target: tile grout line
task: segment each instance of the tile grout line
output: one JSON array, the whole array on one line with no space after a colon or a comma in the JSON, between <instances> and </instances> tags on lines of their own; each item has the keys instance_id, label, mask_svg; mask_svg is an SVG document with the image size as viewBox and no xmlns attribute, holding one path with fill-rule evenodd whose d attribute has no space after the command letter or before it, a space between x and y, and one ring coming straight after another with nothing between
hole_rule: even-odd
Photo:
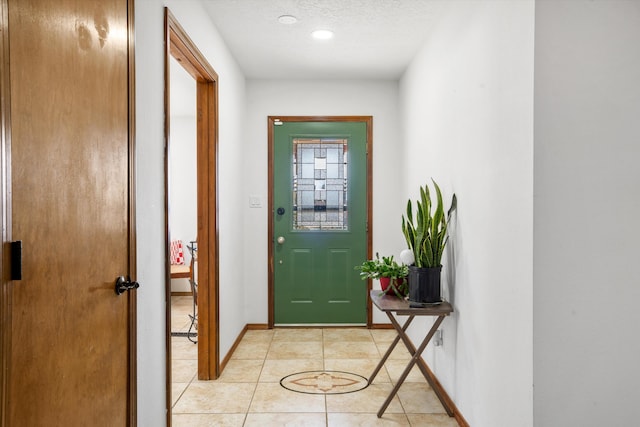
<instances>
[{"instance_id":1,"label":"tile grout line","mask_svg":"<svg viewBox=\"0 0 640 427\"><path fill-rule=\"evenodd\" d=\"M323 371L326 371L325 346L325 333L326 329L322 327L321 331L322 331L321 335L322 353L322 365ZM328 419L328 411L327 394L324 394L324 398L325 418L325 426L329 426Z\"/></svg>"},{"instance_id":2,"label":"tile grout line","mask_svg":"<svg viewBox=\"0 0 640 427\"><path fill-rule=\"evenodd\" d=\"M182 391L177 399L175 399L175 402L172 402L171 411L173 417L173 410L182 398L190 386L193 382L193 381L197 376L197 367L196 371ZM172 373L173 376L173 368L172 364L174 359L173 358L173 348L172 349L172 360L170 361ZM173 312L174 309L173 304L173 297L171 297L171 311ZM174 337L170 337L171 346L173 347L173 341ZM172 376L171 385L173 385L174 381ZM191 360L190 358L186 360ZM173 387L170 388L173 390ZM173 396L170 397L173 399Z\"/></svg>"},{"instance_id":3,"label":"tile grout line","mask_svg":"<svg viewBox=\"0 0 640 427\"><path fill-rule=\"evenodd\" d=\"M274 340L275 334L275 330L271 337L267 350L265 353L260 370L260 372L257 377L254 389L247 408L243 422L243 426L246 424L248 416L250 412L250 409L256 394L258 385L260 384L260 378L264 369L265 364L272 345Z\"/></svg>"}]
</instances>

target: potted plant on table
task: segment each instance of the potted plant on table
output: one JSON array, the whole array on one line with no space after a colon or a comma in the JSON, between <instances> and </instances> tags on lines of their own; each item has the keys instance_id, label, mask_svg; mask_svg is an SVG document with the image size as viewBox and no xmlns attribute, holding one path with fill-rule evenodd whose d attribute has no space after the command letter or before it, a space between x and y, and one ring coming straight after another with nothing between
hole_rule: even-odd
<instances>
[{"instance_id":1,"label":"potted plant on table","mask_svg":"<svg viewBox=\"0 0 640 427\"><path fill-rule=\"evenodd\" d=\"M398 263L393 256L379 258L381 257L376 252L376 258L364 261L362 265L354 267L360 271L361 280L372 279L379 279L381 285L382 293L386 294L392 290L397 297L404 298L408 293L407 276L409 272L407 265Z\"/></svg>"},{"instance_id":2,"label":"potted plant on table","mask_svg":"<svg viewBox=\"0 0 640 427\"><path fill-rule=\"evenodd\" d=\"M452 196L451 204L445 217L444 206L441 191L436 182L432 179L436 193L436 204L433 205L428 185L420 188L420 198L417 202L417 211L414 219L411 199L407 204L406 218L402 216L402 230L412 255L413 261L404 259L404 253L400 257L409 265L409 300L418 303L437 303L441 301L441 259L448 240L448 223L457 206L456 194Z\"/></svg>"}]
</instances>

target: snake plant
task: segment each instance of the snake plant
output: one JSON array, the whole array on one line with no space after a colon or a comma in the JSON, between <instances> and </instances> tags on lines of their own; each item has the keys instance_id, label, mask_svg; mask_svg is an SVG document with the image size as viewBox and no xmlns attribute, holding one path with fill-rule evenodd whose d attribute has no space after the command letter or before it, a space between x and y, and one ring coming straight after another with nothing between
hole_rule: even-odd
<instances>
[{"instance_id":1,"label":"snake plant","mask_svg":"<svg viewBox=\"0 0 640 427\"><path fill-rule=\"evenodd\" d=\"M420 188L420 198L417 202L417 211L414 222L412 203L410 199L407 204L406 217L402 216L402 230L408 245L414 256L414 266L419 267L437 267L441 265L441 258L448 240L447 228L450 219L457 206L457 199L454 193L450 207L445 218L444 206L441 191L436 182L432 179L436 193L436 205L433 205L428 185Z\"/></svg>"}]
</instances>

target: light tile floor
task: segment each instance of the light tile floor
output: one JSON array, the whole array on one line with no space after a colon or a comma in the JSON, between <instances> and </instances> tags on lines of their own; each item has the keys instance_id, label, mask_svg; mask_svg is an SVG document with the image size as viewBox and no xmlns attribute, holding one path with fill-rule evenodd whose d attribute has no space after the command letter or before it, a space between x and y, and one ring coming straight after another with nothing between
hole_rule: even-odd
<instances>
[{"instance_id":1,"label":"light tile floor","mask_svg":"<svg viewBox=\"0 0 640 427\"><path fill-rule=\"evenodd\" d=\"M352 372L368 378L395 336L394 330L340 329L323 328L303 329L248 330L217 381L197 381L197 347L185 337L172 337L172 421L174 427L222 426L227 427L254 427L288 426L295 427L414 426L452 427L458 425L454 419L449 417L418 369L414 369L400 389L380 420L376 414L406 365L409 355L406 349L394 352L371 386L359 392L336 395L320 395L296 393L283 388L279 382L283 377L296 372L325 369ZM172 322L175 331L186 331L189 326L187 314L191 312L191 297L172 297Z\"/></svg>"}]
</instances>

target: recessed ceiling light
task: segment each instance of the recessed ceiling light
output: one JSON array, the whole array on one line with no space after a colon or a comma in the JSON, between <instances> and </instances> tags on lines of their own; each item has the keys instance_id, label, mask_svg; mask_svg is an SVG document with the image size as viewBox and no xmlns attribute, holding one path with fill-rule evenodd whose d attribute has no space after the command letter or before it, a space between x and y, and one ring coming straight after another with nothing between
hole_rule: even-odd
<instances>
[{"instance_id":1,"label":"recessed ceiling light","mask_svg":"<svg viewBox=\"0 0 640 427\"><path fill-rule=\"evenodd\" d=\"M297 22L297 18L295 16L289 15L283 15L277 18L279 23L288 25L293 24Z\"/></svg>"},{"instance_id":2,"label":"recessed ceiling light","mask_svg":"<svg viewBox=\"0 0 640 427\"><path fill-rule=\"evenodd\" d=\"M332 31L328 30L316 30L311 33L312 37L318 40L327 40L333 38L334 33Z\"/></svg>"}]
</instances>

